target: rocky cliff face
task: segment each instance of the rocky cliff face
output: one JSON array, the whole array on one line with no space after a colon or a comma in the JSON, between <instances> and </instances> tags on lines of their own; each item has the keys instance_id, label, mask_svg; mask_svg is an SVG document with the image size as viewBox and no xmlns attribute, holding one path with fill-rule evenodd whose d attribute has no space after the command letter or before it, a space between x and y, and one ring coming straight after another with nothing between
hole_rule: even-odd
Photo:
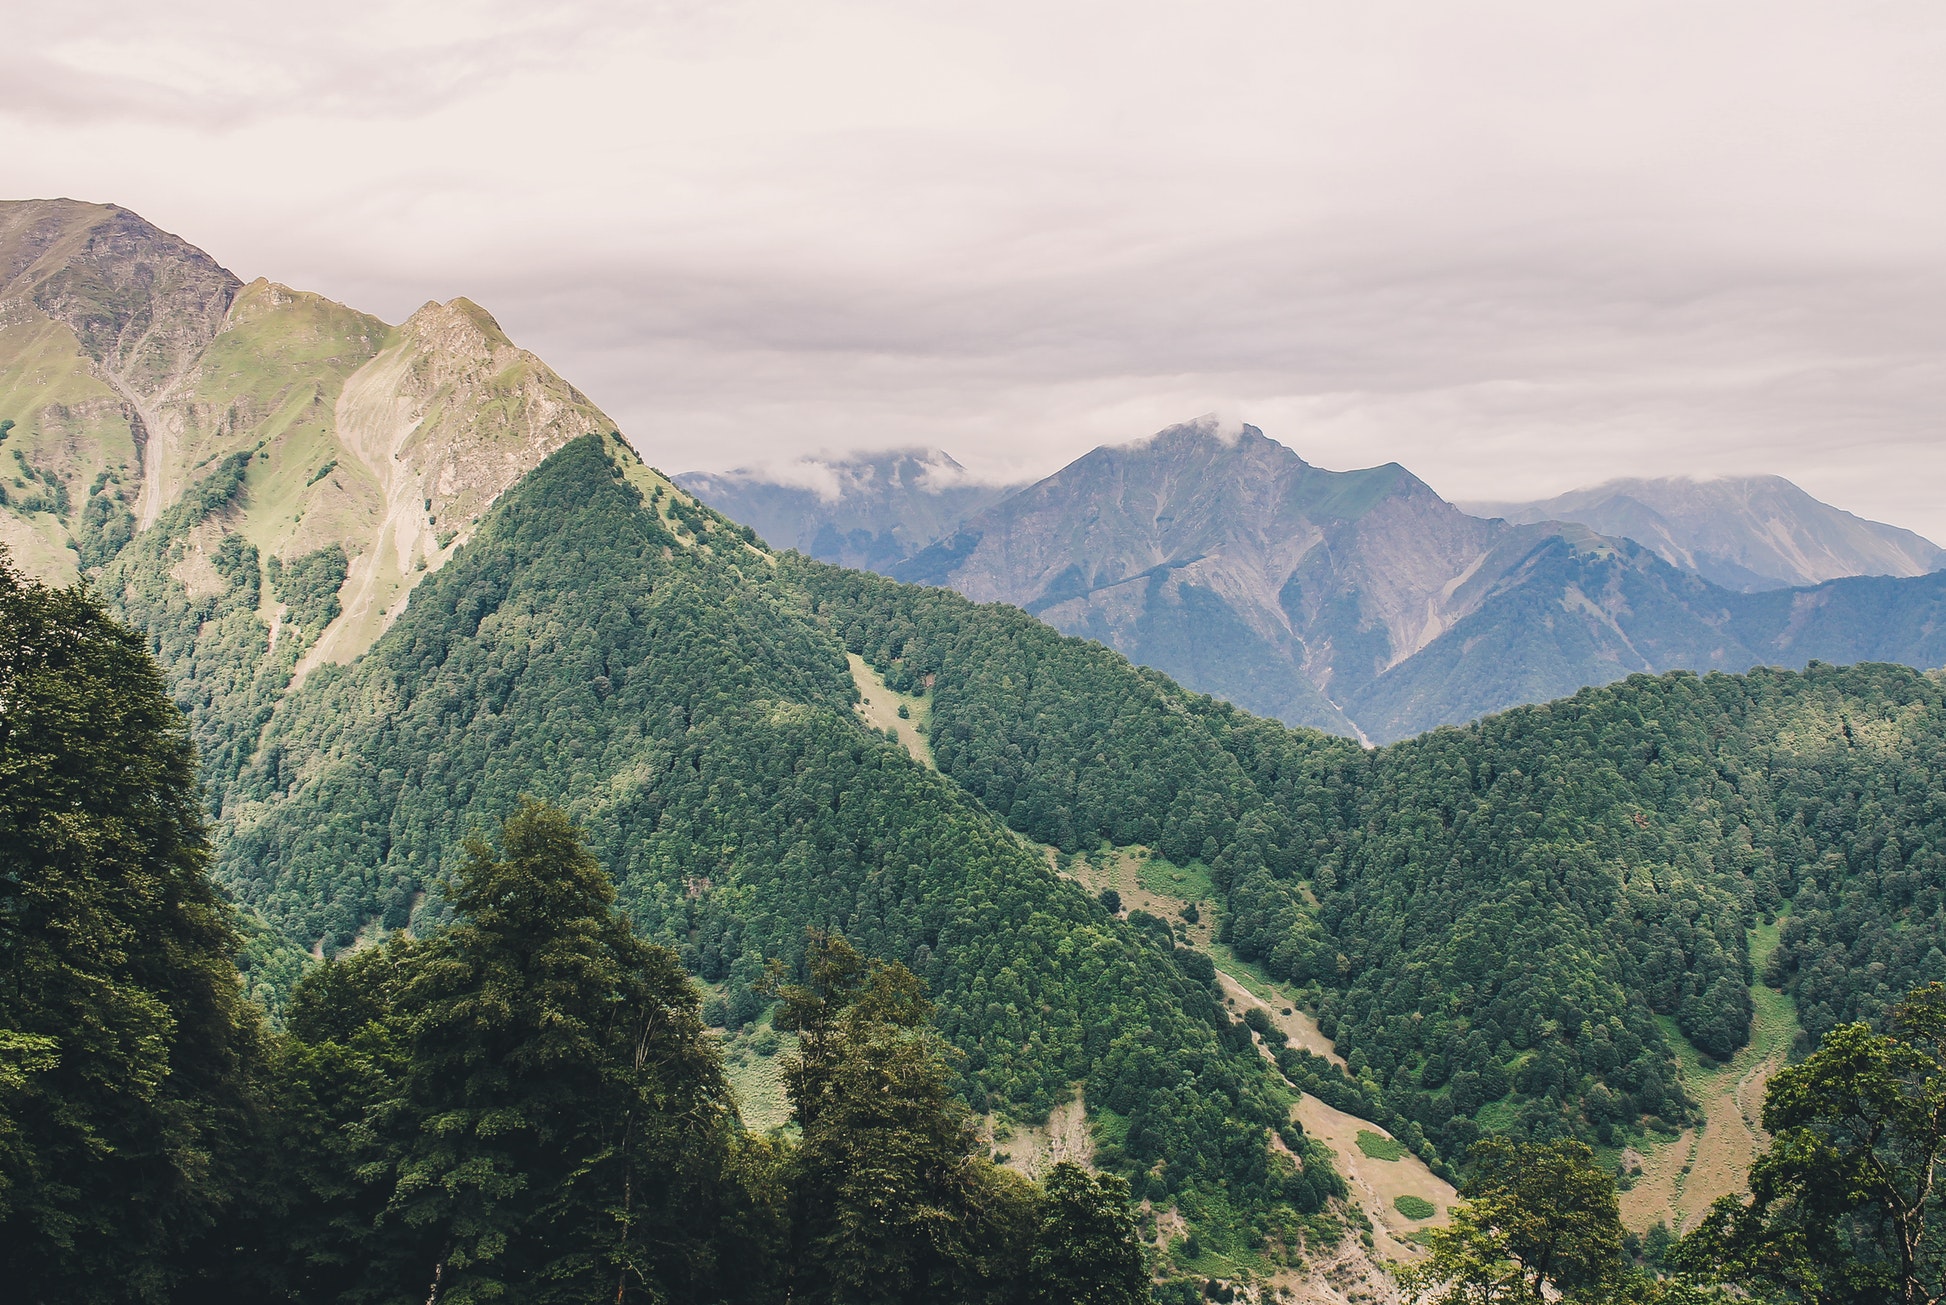
<instances>
[{"instance_id":1,"label":"rocky cliff face","mask_svg":"<svg viewBox=\"0 0 1946 1305\"><path fill-rule=\"evenodd\" d=\"M1705 479L1677 478L1616 480L1542 501L1469 503L1466 510L1519 523L1558 521L1582 523L1604 534L1624 536L1647 546L1668 562L1724 586L1748 592L1805 585L1858 575L1918 576L1946 566L1946 551L1911 531L1864 519L1822 502L1780 476Z\"/></svg>"}]
</instances>

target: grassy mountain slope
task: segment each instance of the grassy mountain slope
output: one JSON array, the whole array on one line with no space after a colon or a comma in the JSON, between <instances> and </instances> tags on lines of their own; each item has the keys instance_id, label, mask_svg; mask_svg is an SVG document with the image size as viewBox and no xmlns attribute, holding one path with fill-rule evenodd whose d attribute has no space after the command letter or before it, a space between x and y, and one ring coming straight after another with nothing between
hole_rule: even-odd
<instances>
[{"instance_id":1,"label":"grassy mountain slope","mask_svg":"<svg viewBox=\"0 0 1946 1305\"><path fill-rule=\"evenodd\" d=\"M966 1054L959 1071L974 1103L1033 1119L1083 1085L1098 1115L1117 1121L1101 1162L1133 1174L1154 1200L1179 1199L1224 1244L1262 1233L1295 1240L1297 1210L1319 1210L1324 1194L1266 1143L1292 1099L1218 1010L1207 980L1179 967L1172 945L1118 923L965 794L859 720L845 651L742 529L700 510L642 466L617 438L574 440L502 500L362 659L313 674L278 710L233 788L218 877L287 934L335 950L384 930L439 918L438 874L464 834L527 792L573 809L618 881L623 902L649 935L679 945L693 970L740 1001L767 956L796 957L807 925L840 929L867 951L906 961L927 978L941 1006L941 1030Z\"/></svg>"},{"instance_id":2,"label":"grassy mountain slope","mask_svg":"<svg viewBox=\"0 0 1946 1305\"><path fill-rule=\"evenodd\" d=\"M484 310L464 299L425 306L398 328L318 296L259 280L246 285L207 255L122 209L64 201L0 202L0 422L12 422L0 444L0 537L30 573L61 582L108 565L137 530L157 525L227 458L249 454L248 485L216 514L170 528L202 530L189 552L203 558L234 533L263 559L298 565L337 550L346 560L346 582L333 628L311 639L311 661L348 660L370 645L426 571L438 566L496 496L569 439L613 427L601 411L532 355L517 348ZM179 559L185 600L193 597L202 563ZM268 593L260 619L271 630L281 621L276 595Z\"/></svg>"}]
</instances>

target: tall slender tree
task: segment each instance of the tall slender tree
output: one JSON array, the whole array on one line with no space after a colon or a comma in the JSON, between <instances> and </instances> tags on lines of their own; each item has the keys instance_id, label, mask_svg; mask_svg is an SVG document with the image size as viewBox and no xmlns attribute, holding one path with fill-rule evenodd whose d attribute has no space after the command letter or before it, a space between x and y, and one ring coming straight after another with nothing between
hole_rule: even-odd
<instances>
[{"instance_id":1,"label":"tall slender tree","mask_svg":"<svg viewBox=\"0 0 1946 1305\"><path fill-rule=\"evenodd\" d=\"M232 958L238 943L233 913L208 880L209 847L191 748L180 716L139 638L109 618L84 589L58 591L21 578L0 553L0 1110L0 1282L12 1300L79 1302L160 1299L220 1251L219 1221L241 1187L262 1110L257 1091L265 1044L259 1018L242 998Z\"/></svg>"},{"instance_id":2,"label":"tall slender tree","mask_svg":"<svg viewBox=\"0 0 1946 1305\"><path fill-rule=\"evenodd\" d=\"M867 961L840 937L814 934L807 961L809 983L783 987L778 1026L800 1032L800 1049L786 1067L786 1084L803 1137L793 1161L794 1180L791 1299L823 1305L894 1305L938 1301L1006 1301L1016 1293L1033 1232L1034 1195L1028 1183L986 1159L968 1110L954 1098L941 1045L927 1025L932 1011L917 979L902 965Z\"/></svg>"},{"instance_id":3,"label":"tall slender tree","mask_svg":"<svg viewBox=\"0 0 1946 1305\"><path fill-rule=\"evenodd\" d=\"M748 1277L748 1257L724 1266L714 1232L738 1197L729 1177L733 1119L726 1085L698 1015L698 995L672 953L640 940L613 906L614 889L565 812L530 801L501 825L498 848L476 839L448 888L458 923L402 956L406 972L390 1017L404 1022L395 1083L368 1106L361 1126L386 1187L370 1241L365 1296L440 1302L720 1299L723 1274Z\"/></svg>"}]
</instances>

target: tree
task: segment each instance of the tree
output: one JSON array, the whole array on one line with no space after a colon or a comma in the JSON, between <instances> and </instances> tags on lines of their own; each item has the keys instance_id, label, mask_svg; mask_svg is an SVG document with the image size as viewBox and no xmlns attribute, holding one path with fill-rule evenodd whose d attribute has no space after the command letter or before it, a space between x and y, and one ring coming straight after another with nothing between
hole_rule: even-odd
<instances>
[{"instance_id":1,"label":"tree","mask_svg":"<svg viewBox=\"0 0 1946 1305\"><path fill-rule=\"evenodd\" d=\"M613 906L614 889L563 811L529 801L501 825L499 850L476 838L447 889L459 922L400 958L407 976L387 1017L405 1021L397 1083L367 1109L365 1121L389 1186L370 1243L369 1295L459 1303L494 1299L516 1289L524 1300L710 1299L717 1294L716 1230L736 1193L728 1183L731 1117L726 1086L697 1014L698 996L671 951L642 942Z\"/></svg>"},{"instance_id":2,"label":"tree","mask_svg":"<svg viewBox=\"0 0 1946 1305\"><path fill-rule=\"evenodd\" d=\"M1625 1283L1619 1210L1613 1183L1596 1165L1591 1149L1571 1139L1542 1144L1517 1144L1499 1137L1482 1141L1470 1156L1474 1171L1461 1191L1469 1200L1454 1210L1450 1227L1432 1230L1430 1258L1401 1279L1412 1299L1442 1305L1496 1305L1515 1302L1602 1300L1612 1297Z\"/></svg>"},{"instance_id":3,"label":"tree","mask_svg":"<svg viewBox=\"0 0 1946 1305\"><path fill-rule=\"evenodd\" d=\"M1946 1298L1946 1259L1937 1247L1941 1164L1946 1161L1946 984L1935 982L1915 990L1892 1011L1884 1034L1860 1022L1834 1028L1807 1061L1781 1071L1767 1089L1762 1122L1774 1138L1749 1172L1749 1198L1724 1197L1672 1253L1673 1262L1782 1300L1832 1305L1872 1302L1931 1305Z\"/></svg>"},{"instance_id":4,"label":"tree","mask_svg":"<svg viewBox=\"0 0 1946 1305\"><path fill-rule=\"evenodd\" d=\"M160 1299L176 1283L204 1272L216 1228L245 1181L264 1103L256 1091L266 1043L255 1009L242 999L232 958L239 941L231 909L207 879L209 848L192 754L182 719L139 639L107 616L84 589L57 591L21 579L0 555L0 895L0 1277L14 1300L83 1301Z\"/></svg>"},{"instance_id":5,"label":"tree","mask_svg":"<svg viewBox=\"0 0 1946 1305\"><path fill-rule=\"evenodd\" d=\"M1055 1165L1044 1181L1033 1248L1028 1265L1026 1298L1029 1305L1137 1305L1149 1298L1149 1274L1135 1221L1129 1207L1127 1182L1115 1174L1093 1174L1069 1161Z\"/></svg>"},{"instance_id":6,"label":"tree","mask_svg":"<svg viewBox=\"0 0 1946 1305\"><path fill-rule=\"evenodd\" d=\"M840 1305L889 1305L906 1302L1005 1300L1031 1237L1033 1196L1026 1182L987 1161L967 1109L953 1097L940 1044L927 1025L932 1011L919 982L904 966L866 960L841 937L813 934L807 961L807 985L774 984L783 999L776 1026L800 1032L800 1049L785 1065L786 1085L803 1138L794 1160L791 1299Z\"/></svg>"}]
</instances>

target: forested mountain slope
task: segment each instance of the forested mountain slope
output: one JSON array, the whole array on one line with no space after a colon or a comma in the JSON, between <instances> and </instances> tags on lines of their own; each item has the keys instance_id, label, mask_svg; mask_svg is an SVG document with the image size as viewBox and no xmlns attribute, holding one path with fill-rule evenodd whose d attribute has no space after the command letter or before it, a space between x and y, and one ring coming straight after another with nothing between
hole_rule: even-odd
<instances>
[{"instance_id":1,"label":"forested mountain slope","mask_svg":"<svg viewBox=\"0 0 1946 1305\"><path fill-rule=\"evenodd\" d=\"M1844 1019L1875 1017L1885 1003L1939 970L1946 904L1946 700L1940 678L1890 666L1643 677L1373 751L1252 718L1002 608L802 562L793 564L847 644L901 683L930 683L932 746L942 768L1020 830L1066 847L1139 842L1206 863L1221 902L1222 936L1241 956L1306 989L1321 1026L1375 1092L1451 1154L1482 1131L1573 1132L1603 1142L1691 1117L1671 1051L1680 1038L1710 1057L1728 1057L1749 1035L1749 930L1793 902L1769 978L1795 998L1810 1038Z\"/></svg>"},{"instance_id":2,"label":"forested mountain slope","mask_svg":"<svg viewBox=\"0 0 1946 1305\"><path fill-rule=\"evenodd\" d=\"M1603 534L1634 539L1672 564L1728 588L1743 591L1807 586L1848 576L1918 576L1946 566L1946 551L1911 531L1862 518L1819 501L1778 475L1696 479L1685 477L1616 480L1536 502L1462 502L1464 510L1485 517L1501 517L1516 523L1577 522Z\"/></svg>"},{"instance_id":3,"label":"forested mountain slope","mask_svg":"<svg viewBox=\"0 0 1946 1305\"><path fill-rule=\"evenodd\" d=\"M943 1034L963 1050L963 1089L977 1106L1032 1118L1082 1086L1099 1117L1118 1121L1100 1161L1134 1175L1157 1200L1173 1195L1220 1240L1255 1229L1295 1242L1295 1212L1317 1212L1332 1189L1324 1164L1302 1173L1266 1144L1292 1099L1214 1003L1207 978L1181 969L1170 942L1118 922L965 794L858 720L843 648L740 527L701 511L639 462L617 436L575 440L509 493L365 656L347 668L321 668L283 703L227 788L218 880L287 934L333 952L408 924L428 929L445 908L430 891L464 834L526 794L559 801L576 815L618 884L621 902L650 937L674 943L698 975L746 993L768 957L797 958L808 926L838 929L869 953L907 962L932 985Z\"/></svg>"}]
</instances>

